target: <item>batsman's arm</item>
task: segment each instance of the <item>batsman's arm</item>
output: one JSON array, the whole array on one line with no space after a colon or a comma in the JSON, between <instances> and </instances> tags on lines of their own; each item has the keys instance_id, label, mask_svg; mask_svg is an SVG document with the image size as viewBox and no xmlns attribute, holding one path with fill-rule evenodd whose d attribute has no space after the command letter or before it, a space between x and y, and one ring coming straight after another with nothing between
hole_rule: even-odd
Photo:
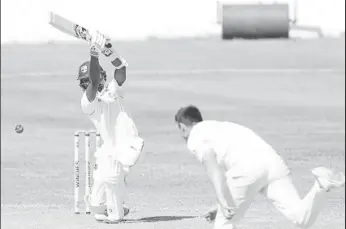
<instances>
[{"instance_id":1,"label":"batsman's arm","mask_svg":"<svg viewBox=\"0 0 346 229\"><path fill-rule=\"evenodd\" d=\"M100 83L100 77L99 60L97 56L91 55L90 60L90 71L89 75L90 83L87 88L86 91L86 95L90 103L91 102L95 100L98 89L98 87Z\"/></svg>"},{"instance_id":2,"label":"batsman's arm","mask_svg":"<svg viewBox=\"0 0 346 229\"><path fill-rule=\"evenodd\" d=\"M119 86L122 86L126 80L126 69L128 65L126 61L112 48L112 44L110 43L109 43L104 46L107 47L103 49L102 52L110 61L115 68L114 74L114 78Z\"/></svg>"},{"instance_id":3,"label":"batsman's arm","mask_svg":"<svg viewBox=\"0 0 346 229\"><path fill-rule=\"evenodd\" d=\"M114 74L114 78L117 82L119 86L122 86L126 80L126 71L127 65L126 61L122 58L118 57L112 61L113 66L115 67Z\"/></svg>"},{"instance_id":4,"label":"batsman's arm","mask_svg":"<svg viewBox=\"0 0 346 229\"><path fill-rule=\"evenodd\" d=\"M207 171L207 173L214 187L219 204L224 208L230 208L235 206L234 203L232 196L226 184L226 180L217 162L215 153L211 150L209 150L203 153L203 155L202 163L203 163Z\"/></svg>"}]
</instances>

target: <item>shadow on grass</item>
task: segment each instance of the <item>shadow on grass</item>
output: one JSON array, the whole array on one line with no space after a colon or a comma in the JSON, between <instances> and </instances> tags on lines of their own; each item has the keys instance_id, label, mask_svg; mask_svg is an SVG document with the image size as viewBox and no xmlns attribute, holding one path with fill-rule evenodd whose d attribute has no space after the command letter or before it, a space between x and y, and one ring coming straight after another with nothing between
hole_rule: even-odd
<instances>
[{"instance_id":1,"label":"shadow on grass","mask_svg":"<svg viewBox=\"0 0 346 229\"><path fill-rule=\"evenodd\" d=\"M155 216L151 217L147 217L136 219L126 219L121 223L144 223L157 222L161 222L174 221L188 219L197 218L197 216Z\"/></svg>"}]
</instances>

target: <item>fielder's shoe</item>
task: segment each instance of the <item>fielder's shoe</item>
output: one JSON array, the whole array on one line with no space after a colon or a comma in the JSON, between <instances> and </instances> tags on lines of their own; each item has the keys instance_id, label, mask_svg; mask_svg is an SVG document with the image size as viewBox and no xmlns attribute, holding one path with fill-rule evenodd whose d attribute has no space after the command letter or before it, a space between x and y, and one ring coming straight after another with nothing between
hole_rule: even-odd
<instances>
[{"instance_id":1,"label":"fielder's shoe","mask_svg":"<svg viewBox=\"0 0 346 229\"><path fill-rule=\"evenodd\" d=\"M339 188L344 186L345 184L345 177L344 173L340 172L341 173L333 173L330 169L323 167L318 167L314 169L313 168L312 172L315 177L316 180L320 186L322 188L328 192L332 189L335 188Z\"/></svg>"}]
</instances>

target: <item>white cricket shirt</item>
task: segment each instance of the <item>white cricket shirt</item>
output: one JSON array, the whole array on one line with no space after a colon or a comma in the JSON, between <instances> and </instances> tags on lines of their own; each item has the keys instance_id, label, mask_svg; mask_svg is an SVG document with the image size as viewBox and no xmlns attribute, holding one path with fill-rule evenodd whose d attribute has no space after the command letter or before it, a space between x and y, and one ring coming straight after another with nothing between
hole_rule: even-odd
<instances>
[{"instance_id":1,"label":"white cricket shirt","mask_svg":"<svg viewBox=\"0 0 346 229\"><path fill-rule=\"evenodd\" d=\"M202 162L204 152L211 149L215 152L218 164L227 170L234 168L234 167L246 170L253 168L263 168L270 166L281 174L286 174L288 170L280 156L276 153L274 149L255 133L247 127L230 122L224 122L212 120L203 121L195 125L191 131L187 143L188 149L196 156L198 160Z\"/></svg>"},{"instance_id":2,"label":"white cricket shirt","mask_svg":"<svg viewBox=\"0 0 346 229\"><path fill-rule=\"evenodd\" d=\"M116 129L116 123L117 117L120 111L120 108L117 100L123 98L122 91L122 86L121 88L113 78L109 84L104 86L105 87L100 94L99 92L93 102L89 102L85 92L83 94L81 100L81 107L83 112L87 115L94 125L97 131L101 134L103 142L101 149L94 154L96 158L106 155L100 155L101 153L104 154L106 148L106 154L113 154L115 151Z\"/></svg>"}]
</instances>

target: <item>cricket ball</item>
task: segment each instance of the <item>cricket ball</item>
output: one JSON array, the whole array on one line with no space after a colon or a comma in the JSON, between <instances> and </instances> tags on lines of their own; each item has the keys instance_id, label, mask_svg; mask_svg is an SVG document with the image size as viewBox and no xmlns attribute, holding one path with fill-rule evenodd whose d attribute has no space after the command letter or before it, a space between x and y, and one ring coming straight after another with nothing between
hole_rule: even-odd
<instances>
[{"instance_id":1,"label":"cricket ball","mask_svg":"<svg viewBox=\"0 0 346 229\"><path fill-rule=\"evenodd\" d=\"M15 130L18 134L22 133L24 130L23 126L19 124L17 126L16 124Z\"/></svg>"}]
</instances>

